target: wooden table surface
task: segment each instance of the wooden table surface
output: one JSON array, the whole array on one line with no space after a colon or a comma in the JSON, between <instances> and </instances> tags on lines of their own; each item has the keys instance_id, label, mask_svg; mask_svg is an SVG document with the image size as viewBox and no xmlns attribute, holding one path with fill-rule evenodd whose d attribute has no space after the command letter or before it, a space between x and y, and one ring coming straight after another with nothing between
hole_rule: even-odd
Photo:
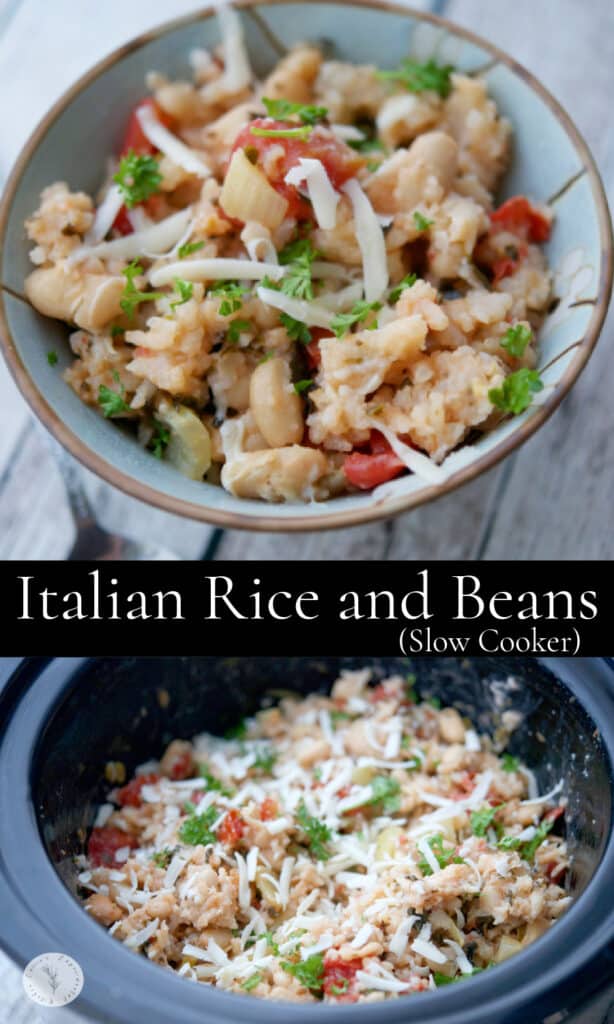
<instances>
[{"instance_id":1,"label":"wooden table surface","mask_svg":"<svg viewBox=\"0 0 614 1024\"><path fill-rule=\"evenodd\" d=\"M218 530L153 511L82 472L103 524L172 549L181 558L302 559L437 559L488 558L614 559L612 508L614 504L614 317L610 315L595 354L577 385L551 420L515 455L483 477L446 498L390 522L345 531L298 535L260 534ZM516 0L512 3L490 0L416 0L413 6L442 13L498 44L536 73L566 108L592 147L610 196L614 197L614 133L611 129L611 105L614 92L614 6L610 0ZM12 98L3 113L3 133L0 143L0 175L5 175L22 142L51 101L88 65L120 42L170 15L199 7L199 0L148 0L146 5L78 0L0 0L0 90ZM65 558L72 541L72 524L61 479L48 446L4 368L0 364L0 556L6 558ZM33 1006L23 998L19 974L0 954L0 1022L34 1024ZM61 42L61 60L49 60L50 40Z\"/></svg>"}]
</instances>

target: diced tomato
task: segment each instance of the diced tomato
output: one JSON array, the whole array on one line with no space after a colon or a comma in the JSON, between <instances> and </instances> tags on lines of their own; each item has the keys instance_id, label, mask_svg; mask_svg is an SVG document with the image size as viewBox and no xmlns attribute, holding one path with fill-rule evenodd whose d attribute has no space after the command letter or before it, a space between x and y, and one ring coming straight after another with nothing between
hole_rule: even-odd
<instances>
[{"instance_id":1,"label":"diced tomato","mask_svg":"<svg viewBox=\"0 0 614 1024\"><path fill-rule=\"evenodd\" d=\"M141 791L144 785L152 784L158 781L159 775L152 773L137 776L126 785L117 791L116 799L120 806L132 806L136 807L140 806L142 802Z\"/></svg>"},{"instance_id":2,"label":"diced tomato","mask_svg":"<svg viewBox=\"0 0 614 1024\"><path fill-rule=\"evenodd\" d=\"M194 764L192 756L189 750L178 754L172 762L170 767L169 776L172 780L179 781L190 777L194 769Z\"/></svg>"},{"instance_id":3,"label":"diced tomato","mask_svg":"<svg viewBox=\"0 0 614 1024\"><path fill-rule=\"evenodd\" d=\"M370 448L370 453L356 451L347 456L344 462L343 470L348 481L361 490L369 490L398 476L408 468L394 452L386 439L377 431L372 431L369 444Z\"/></svg>"},{"instance_id":4,"label":"diced tomato","mask_svg":"<svg viewBox=\"0 0 614 1024\"><path fill-rule=\"evenodd\" d=\"M278 814L278 805L275 799L271 797L266 797L260 806L260 821L268 821L274 819Z\"/></svg>"},{"instance_id":5,"label":"diced tomato","mask_svg":"<svg viewBox=\"0 0 614 1024\"><path fill-rule=\"evenodd\" d=\"M135 107L130 115L120 152L120 157L131 151L138 155L150 155L156 152L156 148L143 133L138 116L138 112L145 107L151 108L160 122L167 128L172 128L175 120L161 108L152 97L146 97Z\"/></svg>"},{"instance_id":6,"label":"diced tomato","mask_svg":"<svg viewBox=\"0 0 614 1024\"><path fill-rule=\"evenodd\" d=\"M351 789L351 785L347 785L342 787L342 788L338 790L337 796L342 799L350 795Z\"/></svg>"},{"instance_id":7,"label":"diced tomato","mask_svg":"<svg viewBox=\"0 0 614 1024\"><path fill-rule=\"evenodd\" d=\"M362 969L363 963L361 959L356 959L348 962L337 959L334 955L326 958L324 962L324 971L323 990L325 995L335 999L339 1002L352 1003L358 1001L358 995L356 983L356 972Z\"/></svg>"},{"instance_id":8,"label":"diced tomato","mask_svg":"<svg viewBox=\"0 0 614 1024\"><path fill-rule=\"evenodd\" d=\"M93 866L116 867L115 855L117 851L125 847L134 848L138 845L136 838L117 828L111 827L101 827L92 829L89 839L87 850L88 856Z\"/></svg>"},{"instance_id":9,"label":"diced tomato","mask_svg":"<svg viewBox=\"0 0 614 1024\"><path fill-rule=\"evenodd\" d=\"M456 783L454 792L451 795L453 800L461 800L466 798L466 796L472 793L475 787L475 772L471 771L464 771Z\"/></svg>"},{"instance_id":10,"label":"diced tomato","mask_svg":"<svg viewBox=\"0 0 614 1024\"><path fill-rule=\"evenodd\" d=\"M311 341L306 347L306 352L309 365L311 370L317 370L321 363L321 358L320 341L325 338L330 338L335 336L330 331L320 328L310 328Z\"/></svg>"},{"instance_id":11,"label":"diced tomato","mask_svg":"<svg viewBox=\"0 0 614 1024\"><path fill-rule=\"evenodd\" d=\"M245 829L245 824L238 810L232 809L228 813L222 822L217 834L217 838L223 843L227 845L233 846L237 844L243 836Z\"/></svg>"},{"instance_id":12,"label":"diced tomato","mask_svg":"<svg viewBox=\"0 0 614 1024\"><path fill-rule=\"evenodd\" d=\"M240 148L256 153L260 163L267 152L274 146L284 150L279 160L271 161L272 166L266 168L267 177L276 190L288 200L289 205L288 214L298 220L313 220L313 211L310 203L305 200L294 186L286 184L284 179L289 170L303 158L317 159L322 162L334 188L339 189L346 181L355 176L364 163L362 157L326 129L315 128L308 139L256 136L250 130L255 127L270 130L296 129L297 124L265 118L256 118L238 134L232 152Z\"/></svg>"},{"instance_id":13,"label":"diced tomato","mask_svg":"<svg viewBox=\"0 0 614 1024\"><path fill-rule=\"evenodd\" d=\"M563 816L565 812L565 808L561 806L557 806L547 812L544 816L545 820L550 821L556 821L559 817Z\"/></svg>"},{"instance_id":14,"label":"diced tomato","mask_svg":"<svg viewBox=\"0 0 614 1024\"><path fill-rule=\"evenodd\" d=\"M113 223L112 227L120 233L125 236L133 233L134 229L128 216L128 212L125 206L122 206Z\"/></svg>"},{"instance_id":15,"label":"diced tomato","mask_svg":"<svg viewBox=\"0 0 614 1024\"><path fill-rule=\"evenodd\" d=\"M523 196L517 196L509 199L490 215L492 223L524 240L538 243L547 241L550 236L551 226L550 221Z\"/></svg>"}]
</instances>

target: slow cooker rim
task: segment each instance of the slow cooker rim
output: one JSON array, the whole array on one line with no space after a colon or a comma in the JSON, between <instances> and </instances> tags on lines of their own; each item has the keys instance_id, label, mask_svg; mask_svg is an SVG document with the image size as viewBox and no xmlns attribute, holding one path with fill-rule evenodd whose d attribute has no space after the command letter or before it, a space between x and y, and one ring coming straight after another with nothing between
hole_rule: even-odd
<instances>
[{"instance_id":1,"label":"slow cooker rim","mask_svg":"<svg viewBox=\"0 0 614 1024\"><path fill-rule=\"evenodd\" d=\"M55 659L43 667L33 680L25 671L25 701L19 707L29 712L30 725L29 746L21 751L22 785L26 785L28 806L24 808L23 827L34 833L38 843L20 842L20 851L31 848L38 874L47 877L60 902L69 925L80 931L113 962L119 953L118 968L130 978L144 968L150 972L142 987L152 992L155 988L157 1006L165 994L176 1008L175 995L183 994L181 1002L193 1004L200 1016L209 1011L217 1018L232 1018L238 1010L236 995L198 986L198 993L185 986L183 980L142 958L127 958L119 945L85 914L59 878L41 841L36 815L30 799L28 766L52 714L78 684L80 671L90 659ZM565 936L585 914L586 904L590 901L599 903L598 894L607 887L606 874L609 862L614 859L614 839L611 819L609 835L596 871L585 890L559 923L532 947L498 968L496 976L485 974L463 987L463 1015L469 1006L477 1023L482 1006L492 1015L500 1001L508 1006L524 1004L531 998L547 999L549 993L577 974L596 954L596 946L608 957L612 938L612 922L606 917L581 945L574 945L571 954L566 952ZM424 1020L454 1021L458 1013L460 993L456 990L424 994L415 1007L403 1002L403 1017L408 1021L417 1016ZM578 694L574 680L564 679L565 671L557 671L557 677L569 688L594 721L596 716L591 706L613 698L614 690L593 693L586 679ZM257 1017L264 1007L271 1019L281 1021L287 1013L288 1003L264 1003L254 997L245 996L240 1004L246 1016ZM297 1021L312 1022L314 1012L334 1014L336 1019L357 1011L357 1007L302 1006L300 1012L293 1003L293 1015ZM359 1010L366 1024L374 1011L378 1021L395 1019L399 1012L398 1001L361 1006ZM610 717L605 714L602 741L612 767L614 752L614 724L608 728ZM0 944L5 945L13 957L24 964L29 956L0 934ZM84 997L80 1005L91 1013L98 1014L101 1003ZM4 854L0 849L0 867L6 885L8 877ZM528 982L524 972L525 963L531 966L531 978ZM539 971L536 961L536 951L544 967ZM52 686L49 677L56 677ZM191 997L197 994L198 1004Z\"/></svg>"}]
</instances>

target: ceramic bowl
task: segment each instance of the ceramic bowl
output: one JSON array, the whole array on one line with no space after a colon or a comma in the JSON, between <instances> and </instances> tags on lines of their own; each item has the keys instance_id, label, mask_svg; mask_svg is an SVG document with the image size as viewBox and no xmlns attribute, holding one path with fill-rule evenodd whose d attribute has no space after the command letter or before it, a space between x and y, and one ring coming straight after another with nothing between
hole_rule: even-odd
<instances>
[{"instance_id":1,"label":"ceramic bowl","mask_svg":"<svg viewBox=\"0 0 614 1024\"><path fill-rule=\"evenodd\" d=\"M262 76L296 40L331 40L340 59L392 67L407 55L445 60L464 72L483 74L501 112L512 120L515 135L514 160L503 184L501 198L519 193L553 204L557 220L547 250L559 302L541 332L540 367L546 386L541 403L468 446L454 457L454 470L444 482L432 486L409 474L368 493L340 497L324 503L271 505L236 498L219 487L189 480L142 449L133 438L83 404L63 381L60 372L70 359L64 325L41 317L22 299L23 281L30 267L23 222L37 205L41 188L60 179L91 193L97 189L107 155L117 149L123 122L116 112L129 110L143 94L145 72L155 68L179 79L189 74L188 53L195 45L212 46L218 43L218 27L211 8L161 26L113 52L68 90L41 122L24 148L10 178L0 210L1 265L0 323L5 355L20 389L42 422L73 455L107 481L139 499L175 513L229 527L290 531L348 526L388 517L433 499L476 477L514 450L544 423L577 379L597 340L609 301L612 273L612 228L602 186L591 153L569 118L543 86L519 64L486 42L444 20L389 3L370 0L298 3L287 0L249 0L239 5L255 72ZM45 356L50 347L62 353L58 366L50 367Z\"/></svg>"}]
</instances>

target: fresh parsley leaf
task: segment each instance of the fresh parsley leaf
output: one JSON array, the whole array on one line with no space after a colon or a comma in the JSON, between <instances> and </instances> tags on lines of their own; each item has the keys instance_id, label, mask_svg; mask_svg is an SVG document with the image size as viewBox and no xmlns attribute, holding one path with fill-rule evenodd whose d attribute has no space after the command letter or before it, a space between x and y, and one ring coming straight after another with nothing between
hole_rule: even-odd
<instances>
[{"instance_id":1,"label":"fresh parsley leaf","mask_svg":"<svg viewBox=\"0 0 614 1024\"><path fill-rule=\"evenodd\" d=\"M198 771L199 775L205 782L207 791L218 791L222 796L230 797L233 793L219 779L212 774L207 764L200 764Z\"/></svg>"},{"instance_id":2,"label":"fresh parsley leaf","mask_svg":"<svg viewBox=\"0 0 614 1024\"><path fill-rule=\"evenodd\" d=\"M228 740L237 739L242 740L247 734L247 725L245 719L241 719L237 724L227 729L223 737Z\"/></svg>"},{"instance_id":3,"label":"fresh parsley leaf","mask_svg":"<svg viewBox=\"0 0 614 1024\"><path fill-rule=\"evenodd\" d=\"M530 328L524 324L519 323L508 329L501 341L501 347L507 350L510 355L516 358L521 358L527 347L533 339L533 334Z\"/></svg>"},{"instance_id":4,"label":"fresh parsley leaf","mask_svg":"<svg viewBox=\"0 0 614 1024\"><path fill-rule=\"evenodd\" d=\"M177 254L179 259L181 260L194 253L202 249L205 245L205 241L201 240L193 243L187 243L179 247Z\"/></svg>"},{"instance_id":5,"label":"fresh parsley leaf","mask_svg":"<svg viewBox=\"0 0 614 1024\"><path fill-rule=\"evenodd\" d=\"M279 956L280 952L278 943L275 941L272 930L269 929L257 936L257 939L266 939L268 947L272 951L274 955Z\"/></svg>"},{"instance_id":6,"label":"fresh parsley leaf","mask_svg":"<svg viewBox=\"0 0 614 1024\"><path fill-rule=\"evenodd\" d=\"M130 209L146 200L151 196L159 191L162 178L157 159L150 155L138 155L131 150L121 159L117 173L113 177L113 181L118 184L125 206Z\"/></svg>"},{"instance_id":7,"label":"fresh parsley leaf","mask_svg":"<svg viewBox=\"0 0 614 1024\"><path fill-rule=\"evenodd\" d=\"M381 140L375 137L371 137L365 136L363 139L348 140L348 144L350 147L358 152L365 153L369 153L375 150L381 151L385 148Z\"/></svg>"},{"instance_id":8,"label":"fresh parsley leaf","mask_svg":"<svg viewBox=\"0 0 614 1024\"><path fill-rule=\"evenodd\" d=\"M312 300L314 296L312 278L312 263L320 255L314 247L310 239L302 238L291 243L282 249L279 254L280 263L287 266L288 270L280 282L279 287L287 295L301 299Z\"/></svg>"},{"instance_id":9,"label":"fresh parsley leaf","mask_svg":"<svg viewBox=\"0 0 614 1024\"><path fill-rule=\"evenodd\" d=\"M280 321L286 329L289 339L307 345L311 342L311 333L307 325L282 312L280 315Z\"/></svg>"},{"instance_id":10,"label":"fresh parsley leaf","mask_svg":"<svg viewBox=\"0 0 614 1024\"><path fill-rule=\"evenodd\" d=\"M417 279L416 273L410 273L404 277L402 281L400 282L389 292L388 301L393 304L397 302L401 294L405 289L413 286Z\"/></svg>"},{"instance_id":11,"label":"fresh parsley leaf","mask_svg":"<svg viewBox=\"0 0 614 1024\"><path fill-rule=\"evenodd\" d=\"M493 405L504 412L516 415L522 413L530 404L532 395L543 390L544 385L537 370L530 370L525 367L507 376L500 388L489 389L488 396Z\"/></svg>"},{"instance_id":12,"label":"fresh parsley leaf","mask_svg":"<svg viewBox=\"0 0 614 1024\"><path fill-rule=\"evenodd\" d=\"M227 281L221 281L209 288L209 294L221 297L222 301L219 307L219 312L221 316L228 316L238 311L242 305L242 298L249 290L246 286L242 285L237 282Z\"/></svg>"},{"instance_id":13,"label":"fresh parsley leaf","mask_svg":"<svg viewBox=\"0 0 614 1024\"><path fill-rule=\"evenodd\" d=\"M114 338L125 334L125 328L118 325L113 325L111 328L111 337Z\"/></svg>"},{"instance_id":14,"label":"fresh parsley leaf","mask_svg":"<svg viewBox=\"0 0 614 1024\"><path fill-rule=\"evenodd\" d=\"M124 398L125 390L120 380L118 372L114 371L113 376L119 387L119 391L115 391L104 385L100 385L98 395L98 402L105 418L131 411Z\"/></svg>"},{"instance_id":15,"label":"fresh parsley leaf","mask_svg":"<svg viewBox=\"0 0 614 1024\"><path fill-rule=\"evenodd\" d=\"M174 286L180 298L169 304L172 311L178 306L184 304L192 298L193 290L193 283L177 277L173 279Z\"/></svg>"},{"instance_id":16,"label":"fresh parsley leaf","mask_svg":"<svg viewBox=\"0 0 614 1024\"><path fill-rule=\"evenodd\" d=\"M375 302L370 303L365 300L361 300L352 307L351 312L335 314L331 322L331 329L338 338L342 337L354 324L363 322L368 317L369 313L378 311L381 307L381 303Z\"/></svg>"},{"instance_id":17,"label":"fresh parsley leaf","mask_svg":"<svg viewBox=\"0 0 614 1024\"><path fill-rule=\"evenodd\" d=\"M450 94L452 87L450 77L455 68L451 65L440 65L431 59L422 64L407 57L396 70L378 72L377 77L383 80L390 80L400 82L409 92L420 93L426 91L434 91L444 99Z\"/></svg>"},{"instance_id":18,"label":"fresh parsley leaf","mask_svg":"<svg viewBox=\"0 0 614 1024\"><path fill-rule=\"evenodd\" d=\"M501 767L503 771L510 773L515 772L518 770L520 763L519 758L507 752L501 756Z\"/></svg>"},{"instance_id":19,"label":"fresh parsley leaf","mask_svg":"<svg viewBox=\"0 0 614 1024\"><path fill-rule=\"evenodd\" d=\"M470 819L472 831L475 836L482 837L486 836L488 830L493 823L498 810L504 805L499 805L494 807L486 806L478 810L471 812Z\"/></svg>"},{"instance_id":20,"label":"fresh parsley leaf","mask_svg":"<svg viewBox=\"0 0 614 1024\"><path fill-rule=\"evenodd\" d=\"M206 845L214 843L216 839L215 833L211 832L211 826L219 816L219 813L214 806L209 806L203 814L197 815L191 812L189 817L183 822L179 830L179 836L182 841L189 845Z\"/></svg>"},{"instance_id":21,"label":"fresh parsley leaf","mask_svg":"<svg viewBox=\"0 0 614 1024\"><path fill-rule=\"evenodd\" d=\"M522 845L520 840L516 837L511 835L504 835L497 841L497 847L504 850L516 850Z\"/></svg>"},{"instance_id":22,"label":"fresh parsley leaf","mask_svg":"<svg viewBox=\"0 0 614 1024\"><path fill-rule=\"evenodd\" d=\"M313 385L314 381L311 379L303 379L294 383L293 387L295 392L299 395L303 394L305 392Z\"/></svg>"},{"instance_id":23,"label":"fresh parsley leaf","mask_svg":"<svg viewBox=\"0 0 614 1024\"><path fill-rule=\"evenodd\" d=\"M164 297L164 293L158 292L146 292L138 290L135 284L135 278L143 274L143 269L135 258L127 267L122 270L122 274L126 277L126 284L120 301L120 305L122 309L130 319L133 319L137 307L142 303L156 300Z\"/></svg>"},{"instance_id":24,"label":"fresh parsley leaf","mask_svg":"<svg viewBox=\"0 0 614 1024\"><path fill-rule=\"evenodd\" d=\"M530 840L526 841L523 845L521 855L523 859L530 862L533 861L535 854L538 848L543 842L553 827L555 821L551 820L543 820L537 827L535 836Z\"/></svg>"},{"instance_id":25,"label":"fresh parsley leaf","mask_svg":"<svg viewBox=\"0 0 614 1024\"><path fill-rule=\"evenodd\" d=\"M440 710L442 706L441 698L434 696L429 698L428 702L435 710Z\"/></svg>"},{"instance_id":26,"label":"fresh parsley leaf","mask_svg":"<svg viewBox=\"0 0 614 1024\"><path fill-rule=\"evenodd\" d=\"M334 729L338 723L344 721L352 720L352 716L347 712L338 709L334 709L330 711L330 719Z\"/></svg>"},{"instance_id":27,"label":"fresh parsley leaf","mask_svg":"<svg viewBox=\"0 0 614 1024\"><path fill-rule=\"evenodd\" d=\"M257 365L262 365L270 360L275 357L275 351L267 351L259 361Z\"/></svg>"},{"instance_id":28,"label":"fresh parsley leaf","mask_svg":"<svg viewBox=\"0 0 614 1024\"><path fill-rule=\"evenodd\" d=\"M367 161L366 165L367 169L370 173L374 173L378 170L381 165L382 161L374 160L373 159Z\"/></svg>"},{"instance_id":29,"label":"fresh parsley leaf","mask_svg":"<svg viewBox=\"0 0 614 1024\"><path fill-rule=\"evenodd\" d=\"M301 800L297 812L297 819L301 827L306 834L311 851L318 860L325 861L330 858L330 853L325 845L332 837L331 830L322 822L315 817L309 815L305 803Z\"/></svg>"},{"instance_id":30,"label":"fresh parsley leaf","mask_svg":"<svg viewBox=\"0 0 614 1024\"><path fill-rule=\"evenodd\" d=\"M248 977L246 980L241 983L241 987L244 991L248 992L254 989L263 979L263 975L260 972L256 972Z\"/></svg>"},{"instance_id":31,"label":"fresh parsley leaf","mask_svg":"<svg viewBox=\"0 0 614 1024\"><path fill-rule=\"evenodd\" d=\"M270 775L277 760L277 755L271 748L267 747L257 753L256 759L252 767L261 773Z\"/></svg>"},{"instance_id":32,"label":"fresh parsley leaf","mask_svg":"<svg viewBox=\"0 0 614 1024\"><path fill-rule=\"evenodd\" d=\"M475 967L471 973L455 975L451 977L440 973L441 972L433 972L433 979L437 987L439 987L461 981L471 977L476 974L482 972L484 968Z\"/></svg>"},{"instance_id":33,"label":"fresh parsley leaf","mask_svg":"<svg viewBox=\"0 0 614 1024\"><path fill-rule=\"evenodd\" d=\"M282 129L276 128L267 129L257 126L250 126L250 132L255 136L269 138L282 138L307 140L312 132L312 126L308 125L303 125L293 128L286 128Z\"/></svg>"},{"instance_id":34,"label":"fresh parsley leaf","mask_svg":"<svg viewBox=\"0 0 614 1024\"><path fill-rule=\"evenodd\" d=\"M276 120L286 120L293 116L297 116L302 123L308 125L314 125L327 117L328 111L325 107L301 104L284 99L274 99L263 97L262 102L266 109L268 116Z\"/></svg>"},{"instance_id":35,"label":"fresh parsley leaf","mask_svg":"<svg viewBox=\"0 0 614 1024\"><path fill-rule=\"evenodd\" d=\"M154 419L154 431L150 443L151 450L156 458L162 459L167 446L170 440L170 431L165 425Z\"/></svg>"},{"instance_id":36,"label":"fresh parsley leaf","mask_svg":"<svg viewBox=\"0 0 614 1024\"><path fill-rule=\"evenodd\" d=\"M173 856L174 851L168 847L158 851L152 855L151 860L156 866L162 869L166 869L168 866Z\"/></svg>"},{"instance_id":37,"label":"fresh parsley leaf","mask_svg":"<svg viewBox=\"0 0 614 1024\"><path fill-rule=\"evenodd\" d=\"M297 978L302 985L312 991L321 991L324 979L324 965L322 953L316 953L297 963L282 962L281 967L290 974Z\"/></svg>"},{"instance_id":38,"label":"fresh parsley leaf","mask_svg":"<svg viewBox=\"0 0 614 1024\"><path fill-rule=\"evenodd\" d=\"M442 834L438 834L428 838L427 842L434 854L439 866L443 869L452 863L457 864L466 863L463 859L455 854L455 848L446 849L443 844L444 840ZM426 859L422 859L417 863L424 876L429 876L433 874L433 871Z\"/></svg>"},{"instance_id":39,"label":"fresh parsley leaf","mask_svg":"<svg viewBox=\"0 0 614 1024\"><path fill-rule=\"evenodd\" d=\"M419 231L425 231L434 224L434 221L425 217L419 210L415 210L413 214L413 218L416 225Z\"/></svg>"},{"instance_id":40,"label":"fresh parsley leaf","mask_svg":"<svg viewBox=\"0 0 614 1024\"><path fill-rule=\"evenodd\" d=\"M55 351L51 350L51 351L47 352L47 360L48 364L52 367L58 364L58 356Z\"/></svg>"},{"instance_id":41,"label":"fresh parsley leaf","mask_svg":"<svg viewBox=\"0 0 614 1024\"><path fill-rule=\"evenodd\" d=\"M349 988L349 979L343 977L339 983L335 983L330 986L329 991L331 995L335 996L339 996L346 993Z\"/></svg>"},{"instance_id":42,"label":"fresh parsley leaf","mask_svg":"<svg viewBox=\"0 0 614 1024\"><path fill-rule=\"evenodd\" d=\"M235 319L229 325L227 333L227 339L230 343L235 344L239 342L241 333L253 331L253 329L251 321L244 319Z\"/></svg>"},{"instance_id":43,"label":"fresh parsley leaf","mask_svg":"<svg viewBox=\"0 0 614 1024\"><path fill-rule=\"evenodd\" d=\"M380 775L372 779L370 783L372 796L364 806L382 804L382 809L385 814L392 814L398 811L400 806L400 784L389 776Z\"/></svg>"}]
</instances>

